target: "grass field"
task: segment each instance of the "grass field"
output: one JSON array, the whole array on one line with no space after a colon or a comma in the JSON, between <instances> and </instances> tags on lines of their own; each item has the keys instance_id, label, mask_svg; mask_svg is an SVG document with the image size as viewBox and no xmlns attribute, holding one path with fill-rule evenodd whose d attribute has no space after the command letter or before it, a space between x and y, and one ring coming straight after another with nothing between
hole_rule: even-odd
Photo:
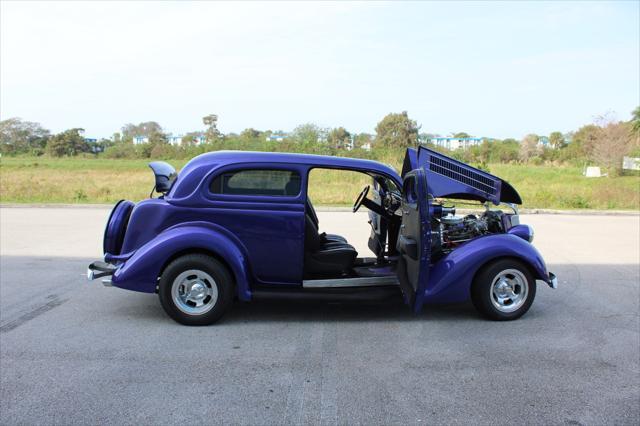
<instances>
[{"instance_id":1,"label":"grass field","mask_svg":"<svg viewBox=\"0 0 640 426\"><path fill-rule=\"evenodd\" d=\"M113 160L107 159L26 157L6 158L0 159L0 201L7 203L111 203L123 198L134 200L140 200L148 197L153 181L147 160ZM582 176L580 168L565 166L543 166L500 164L490 164L489 171L510 182L521 194L526 208L583 209L609 209L640 210L640 176L630 176L586 179ZM318 170L311 173L310 193L316 205L351 205L357 194L368 181L367 177L358 173ZM170 161L178 169L185 165L185 160ZM399 168L401 159L392 162L394 167Z\"/></svg>"}]
</instances>

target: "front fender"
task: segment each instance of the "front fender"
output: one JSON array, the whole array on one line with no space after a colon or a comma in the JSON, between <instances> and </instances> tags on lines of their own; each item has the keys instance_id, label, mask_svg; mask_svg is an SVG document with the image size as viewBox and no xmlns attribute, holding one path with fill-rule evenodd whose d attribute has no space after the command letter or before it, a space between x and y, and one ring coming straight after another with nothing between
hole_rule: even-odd
<instances>
[{"instance_id":1,"label":"front fender","mask_svg":"<svg viewBox=\"0 0 640 426\"><path fill-rule=\"evenodd\" d=\"M509 234L495 234L478 238L463 245L438 261L431 267L428 286L425 291L425 301L435 303L445 303L462 302L468 300L470 296L470 290L473 279L478 270L490 261L505 257L517 258L530 267L535 279L543 280L549 283L549 276L543 258L533 245L517 236Z\"/></svg>"},{"instance_id":2,"label":"front fender","mask_svg":"<svg viewBox=\"0 0 640 426\"><path fill-rule=\"evenodd\" d=\"M132 256L119 265L112 278L112 285L118 287L131 290L150 293L155 292L158 278L163 268L169 259L178 253L191 250L204 250L214 254L226 262L235 278L238 297L242 300L247 300L251 299L250 285L248 276L249 266L246 251L240 242L224 228L208 222L188 222L166 229L135 251Z\"/></svg>"}]
</instances>

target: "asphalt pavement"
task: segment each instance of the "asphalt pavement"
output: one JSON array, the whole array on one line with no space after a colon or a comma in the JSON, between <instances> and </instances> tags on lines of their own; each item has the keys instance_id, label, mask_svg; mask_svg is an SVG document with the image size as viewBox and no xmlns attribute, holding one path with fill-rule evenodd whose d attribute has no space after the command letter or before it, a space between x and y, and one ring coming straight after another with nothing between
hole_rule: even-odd
<instances>
[{"instance_id":1,"label":"asphalt pavement","mask_svg":"<svg viewBox=\"0 0 640 426\"><path fill-rule=\"evenodd\" d=\"M470 304L427 307L416 316L399 301L375 304L238 303L219 325L187 328L172 321L162 311L157 296L103 287L98 280L88 284L84 275L88 262L100 258L103 227L109 211L102 208L0 208L0 424L288 424L557 424L561 425L640 424L640 216L530 215L521 218L536 229L535 243L559 278L559 289L553 290L541 284L531 310L520 320L503 323L482 320ZM323 231L345 235L365 256L368 227L364 213L320 212L320 224Z\"/></svg>"}]
</instances>

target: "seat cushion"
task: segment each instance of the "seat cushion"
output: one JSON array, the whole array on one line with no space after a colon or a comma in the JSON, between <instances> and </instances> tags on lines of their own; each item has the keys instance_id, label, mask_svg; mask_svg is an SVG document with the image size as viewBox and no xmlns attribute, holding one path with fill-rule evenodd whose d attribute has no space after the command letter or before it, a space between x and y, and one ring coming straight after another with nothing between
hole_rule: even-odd
<instances>
[{"instance_id":1,"label":"seat cushion","mask_svg":"<svg viewBox=\"0 0 640 426\"><path fill-rule=\"evenodd\" d=\"M347 241L345 237L335 234L328 234L322 233L320 238L327 242L334 242L347 243Z\"/></svg>"},{"instance_id":2,"label":"seat cushion","mask_svg":"<svg viewBox=\"0 0 640 426\"><path fill-rule=\"evenodd\" d=\"M306 202L306 206L305 211L306 211L307 221L311 222L317 231L319 227L319 220L310 198L308 197ZM342 242L347 243L347 239L342 236L334 234L327 234L323 233L319 235L326 241L338 241Z\"/></svg>"},{"instance_id":3,"label":"seat cushion","mask_svg":"<svg viewBox=\"0 0 640 426\"><path fill-rule=\"evenodd\" d=\"M350 244L335 242L328 242L322 246L319 250L305 253L305 262L304 267L305 275L330 276L337 276L349 272L352 267L357 256L357 252Z\"/></svg>"}]
</instances>

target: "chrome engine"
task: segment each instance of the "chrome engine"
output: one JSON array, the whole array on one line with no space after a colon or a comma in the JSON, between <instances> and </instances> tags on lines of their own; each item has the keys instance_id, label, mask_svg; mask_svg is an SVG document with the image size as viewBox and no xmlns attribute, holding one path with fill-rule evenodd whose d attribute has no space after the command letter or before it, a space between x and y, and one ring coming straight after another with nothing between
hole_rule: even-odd
<instances>
[{"instance_id":1,"label":"chrome engine","mask_svg":"<svg viewBox=\"0 0 640 426\"><path fill-rule=\"evenodd\" d=\"M450 252L463 243L483 235L506 232L503 218L504 214L499 210L487 210L480 215L471 214L464 216L455 216L455 208L442 208L443 214L440 218L435 215L432 219L432 255L437 257L446 254Z\"/></svg>"}]
</instances>

